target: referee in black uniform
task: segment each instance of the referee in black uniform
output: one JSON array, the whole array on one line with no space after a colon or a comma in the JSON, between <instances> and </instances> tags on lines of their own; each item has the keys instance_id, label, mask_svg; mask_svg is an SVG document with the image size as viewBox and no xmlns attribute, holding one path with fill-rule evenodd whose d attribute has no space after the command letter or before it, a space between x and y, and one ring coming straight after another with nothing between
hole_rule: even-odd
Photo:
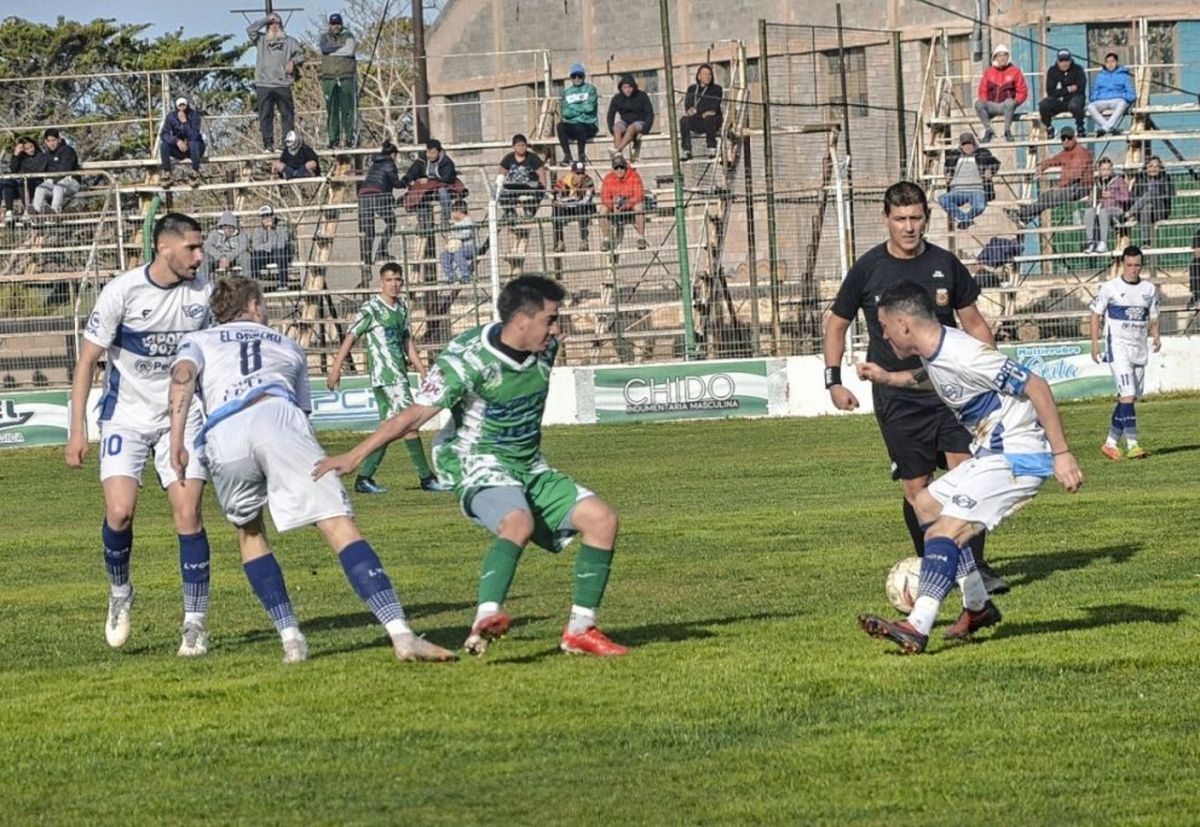
<instances>
[{"instance_id":1,"label":"referee in black uniform","mask_svg":"<svg viewBox=\"0 0 1200 827\"><path fill-rule=\"evenodd\" d=\"M841 410L854 410L859 404L853 393L841 384L840 367L844 354L846 331L861 308L869 330L868 359L889 371L918 370L921 366L919 358L899 359L883 336L875 303L884 288L906 278L930 291L940 323L956 327L956 316L965 332L994 347L992 332L975 305L981 288L953 253L923 240L929 214L926 194L919 185L903 181L891 185L884 194L883 213L888 239L858 258L845 277L826 324L824 341L825 383L834 405ZM931 483L937 466L952 468L969 458L970 434L933 392L873 385L874 411L889 455L893 463L893 478L902 480L905 492L904 515L918 556L924 552L924 537L911 502L917 493ZM985 532L979 533L970 544L989 594L1004 593L1009 587L984 563Z\"/></svg>"}]
</instances>

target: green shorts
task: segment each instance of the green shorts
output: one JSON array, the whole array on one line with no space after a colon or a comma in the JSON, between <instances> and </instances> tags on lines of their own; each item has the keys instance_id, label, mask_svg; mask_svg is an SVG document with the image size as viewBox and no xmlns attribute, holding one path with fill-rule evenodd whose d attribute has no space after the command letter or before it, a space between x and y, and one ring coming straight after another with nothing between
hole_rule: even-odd
<instances>
[{"instance_id":1,"label":"green shorts","mask_svg":"<svg viewBox=\"0 0 1200 827\"><path fill-rule=\"evenodd\" d=\"M551 469L531 477L523 484L515 478L510 486L505 484L467 489L463 493L461 503L464 514L475 523L496 534L502 519L514 510L528 510L533 517L534 529L532 540L535 544L551 552L559 552L568 545L577 531L572 521L572 514L578 502L595 494L577 483L571 477Z\"/></svg>"},{"instance_id":2,"label":"green shorts","mask_svg":"<svg viewBox=\"0 0 1200 827\"><path fill-rule=\"evenodd\" d=\"M413 397L407 377L389 385L372 387L373 392L379 412L379 417L381 422L394 416L413 404Z\"/></svg>"}]
</instances>

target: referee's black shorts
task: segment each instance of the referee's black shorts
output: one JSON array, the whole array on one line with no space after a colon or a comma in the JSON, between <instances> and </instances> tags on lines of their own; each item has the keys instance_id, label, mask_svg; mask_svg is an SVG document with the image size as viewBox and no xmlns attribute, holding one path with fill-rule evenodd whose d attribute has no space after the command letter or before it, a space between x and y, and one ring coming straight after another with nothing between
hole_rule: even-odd
<instances>
[{"instance_id":1,"label":"referee's black shorts","mask_svg":"<svg viewBox=\"0 0 1200 827\"><path fill-rule=\"evenodd\" d=\"M894 466L893 479L916 479L933 474L938 467L946 468L944 453L969 453L971 436L945 404L933 393L918 395L891 396L883 399L876 397L875 413L886 448Z\"/></svg>"}]
</instances>

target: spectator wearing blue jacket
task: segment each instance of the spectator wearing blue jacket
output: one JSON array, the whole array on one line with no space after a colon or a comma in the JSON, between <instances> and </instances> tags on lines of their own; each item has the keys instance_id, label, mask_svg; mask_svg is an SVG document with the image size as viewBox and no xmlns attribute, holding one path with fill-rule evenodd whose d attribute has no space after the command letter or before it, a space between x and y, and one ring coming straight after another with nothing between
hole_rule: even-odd
<instances>
[{"instance_id":1,"label":"spectator wearing blue jacket","mask_svg":"<svg viewBox=\"0 0 1200 827\"><path fill-rule=\"evenodd\" d=\"M205 150L205 143L201 133L201 117L199 113L191 109L187 97L179 97L175 103L175 109L165 117L160 137L160 154L163 181L170 180L173 159L179 160L190 159L193 178L199 178L201 159Z\"/></svg>"},{"instance_id":2,"label":"spectator wearing blue jacket","mask_svg":"<svg viewBox=\"0 0 1200 827\"><path fill-rule=\"evenodd\" d=\"M1105 56L1103 69L1097 74L1091 85L1087 113L1098 126L1097 137L1107 134L1115 135L1119 134L1118 125L1127 109L1137 100L1133 79L1127 67L1120 65L1117 54L1110 52Z\"/></svg>"}]
</instances>

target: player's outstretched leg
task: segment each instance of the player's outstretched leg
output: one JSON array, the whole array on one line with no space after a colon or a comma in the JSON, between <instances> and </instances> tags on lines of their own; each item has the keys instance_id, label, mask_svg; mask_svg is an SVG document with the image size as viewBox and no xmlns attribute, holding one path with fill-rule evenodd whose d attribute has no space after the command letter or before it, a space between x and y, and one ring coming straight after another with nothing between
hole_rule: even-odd
<instances>
[{"instance_id":1,"label":"player's outstretched leg","mask_svg":"<svg viewBox=\"0 0 1200 827\"><path fill-rule=\"evenodd\" d=\"M592 496L578 502L571 516L571 522L581 534L582 541L576 563L572 606L567 626L563 632L560 648L569 654L587 654L604 657L625 655L628 649L610 640L596 625L596 614L608 582L619 521L615 511L599 497Z\"/></svg>"},{"instance_id":2,"label":"player's outstretched leg","mask_svg":"<svg viewBox=\"0 0 1200 827\"><path fill-rule=\"evenodd\" d=\"M125 644L129 637L131 629L131 611L134 599L130 578L130 562L133 539L132 523L120 531L112 529L106 519L102 526L102 538L106 571L110 587L105 632L106 641L110 647L119 648Z\"/></svg>"},{"instance_id":3,"label":"player's outstretched leg","mask_svg":"<svg viewBox=\"0 0 1200 827\"><path fill-rule=\"evenodd\" d=\"M396 658L403 661L450 661L456 658L455 654L415 635L407 623L403 608L399 602L390 580L377 555L367 541L359 537L343 547L337 554L347 579L358 595L368 606L389 634ZM333 541L339 528L343 533L353 527L353 523L347 516L317 523L323 534ZM335 522L345 522L340 526L329 526Z\"/></svg>"},{"instance_id":4,"label":"player's outstretched leg","mask_svg":"<svg viewBox=\"0 0 1200 827\"><path fill-rule=\"evenodd\" d=\"M485 556L479 582L477 611L470 631L464 643L464 651L476 656L482 656L492 641L501 638L507 633L511 620L502 606L515 575L516 568L525 545L497 536L489 546ZM528 518L531 531L532 520L528 511L518 512Z\"/></svg>"},{"instance_id":5,"label":"player's outstretched leg","mask_svg":"<svg viewBox=\"0 0 1200 827\"><path fill-rule=\"evenodd\" d=\"M860 615L858 621L861 628L870 636L890 640L896 643L904 654L918 654L924 651L941 603L953 588L958 570L959 548L953 540L944 536L935 536L926 539L917 598L913 610L905 620L893 621L867 614Z\"/></svg>"},{"instance_id":6,"label":"player's outstretched leg","mask_svg":"<svg viewBox=\"0 0 1200 827\"><path fill-rule=\"evenodd\" d=\"M949 640L966 637L981 629L998 623L1002 618L1000 611L991 601L984 579L976 566L971 544L968 543L959 548L959 559L956 579L963 597L963 610L957 619L943 634L943 638Z\"/></svg>"}]
</instances>

